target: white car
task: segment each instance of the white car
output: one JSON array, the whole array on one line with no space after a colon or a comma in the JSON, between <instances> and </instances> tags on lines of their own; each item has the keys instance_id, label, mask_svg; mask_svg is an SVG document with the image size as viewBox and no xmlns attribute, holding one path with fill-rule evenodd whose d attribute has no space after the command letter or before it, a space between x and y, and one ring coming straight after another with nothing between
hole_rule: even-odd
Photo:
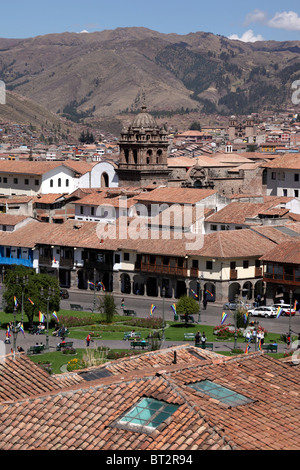
<instances>
[{"instance_id":1,"label":"white car","mask_svg":"<svg viewBox=\"0 0 300 470\"><path fill-rule=\"evenodd\" d=\"M272 306L276 309L277 312L278 307L281 307L283 311L283 315L288 316L290 315L290 305L288 304L276 304ZM293 304L291 310L291 314L293 317L296 313L295 309L294 311L294 307Z\"/></svg>"},{"instance_id":2,"label":"white car","mask_svg":"<svg viewBox=\"0 0 300 470\"><path fill-rule=\"evenodd\" d=\"M249 317L250 316L255 316L267 318L275 318L277 310L273 307L265 306L261 306L253 309L248 310Z\"/></svg>"}]
</instances>

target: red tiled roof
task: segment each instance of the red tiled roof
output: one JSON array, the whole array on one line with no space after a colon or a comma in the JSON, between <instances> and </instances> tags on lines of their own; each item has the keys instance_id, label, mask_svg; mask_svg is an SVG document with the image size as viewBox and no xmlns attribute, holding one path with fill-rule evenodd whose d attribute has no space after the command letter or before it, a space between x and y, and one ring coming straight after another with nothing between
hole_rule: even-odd
<instances>
[{"instance_id":1,"label":"red tiled roof","mask_svg":"<svg viewBox=\"0 0 300 470\"><path fill-rule=\"evenodd\" d=\"M53 379L57 388L45 386L45 390L36 391L21 397L16 396L0 405L0 450L111 450L186 451L199 450L298 450L300 445L299 426L300 369L271 358L263 353L253 353L229 358L222 356L218 360L197 360L192 354L189 361L176 364L158 364L151 368L130 370L123 368L120 374L98 379L91 382L70 377L68 385L60 388L58 380ZM154 430L133 428L128 424L120 424L120 419L145 396L169 404L176 405L177 409ZM189 386L203 380L208 380L249 398L249 403L237 406L224 404L220 399L210 398L205 392L197 392ZM12 362L7 373L12 387L21 370L17 362ZM164 352L158 350L157 355L161 357ZM28 363L28 368L36 368Z\"/></svg>"}]
</instances>

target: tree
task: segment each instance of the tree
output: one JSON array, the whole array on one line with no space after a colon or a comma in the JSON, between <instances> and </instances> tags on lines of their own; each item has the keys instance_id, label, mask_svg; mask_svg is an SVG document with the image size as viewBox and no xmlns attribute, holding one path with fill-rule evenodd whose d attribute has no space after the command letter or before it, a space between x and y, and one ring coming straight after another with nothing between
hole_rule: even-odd
<instances>
[{"instance_id":1,"label":"tree","mask_svg":"<svg viewBox=\"0 0 300 470\"><path fill-rule=\"evenodd\" d=\"M94 143L95 141L93 133L90 133L88 129L86 133L83 130L81 134L80 133L79 142L83 143L90 144Z\"/></svg>"},{"instance_id":2,"label":"tree","mask_svg":"<svg viewBox=\"0 0 300 470\"><path fill-rule=\"evenodd\" d=\"M50 316L53 311L58 311L60 308L60 290L57 278L46 274L37 274L34 269L27 268L22 266L13 266L10 270L6 272L4 280L5 290L3 297L5 304L5 313L12 313L14 309L14 297L16 297L18 305L17 308L17 313L20 314L22 307L22 284L24 285L23 290L23 296L24 300L23 305L24 316L27 316L30 328L32 326L35 316L38 316L40 310L45 315L47 311L47 298L49 287L54 293L49 296L49 310ZM43 299L41 296L41 289L42 287L44 292ZM29 280L23 284L24 277Z\"/></svg>"},{"instance_id":3,"label":"tree","mask_svg":"<svg viewBox=\"0 0 300 470\"><path fill-rule=\"evenodd\" d=\"M201 131L201 125L199 121L195 121L190 125L189 130L194 130Z\"/></svg>"},{"instance_id":4,"label":"tree","mask_svg":"<svg viewBox=\"0 0 300 470\"><path fill-rule=\"evenodd\" d=\"M113 317L115 315L118 313L116 304L113 295L109 293L107 293L100 299L99 312L105 315L107 324L108 323L112 323Z\"/></svg>"},{"instance_id":5,"label":"tree","mask_svg":"<svg viewBox=\"0 0 300 470\"><path fill-rule=\"evenodd\" d=\"M176 310L179 316L180 315L184 315L185 317L185 322L187 325L188 321L189 315L194 315L198 313L199 311L199 305L197 301L191 297L187 296L182 296L179 300L176 306Z\"/></svg>"}]
</instances>

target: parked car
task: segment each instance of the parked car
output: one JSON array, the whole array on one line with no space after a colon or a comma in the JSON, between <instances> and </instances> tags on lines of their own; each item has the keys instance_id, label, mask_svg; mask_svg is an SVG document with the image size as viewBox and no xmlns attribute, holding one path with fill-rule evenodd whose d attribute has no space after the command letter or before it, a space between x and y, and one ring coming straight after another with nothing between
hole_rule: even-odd
<instances>
[{"instance_id":1,"label":"parked car","mask_svg":"<svg viewBox=\"0 0 300 470\"><path fill-rule=\"evenodd\" d=\"M69 292L65 289L60 289L60 298L63 299L69 299Z\"/></svg>"},{"instance_id":2,"label":"parked car","mask_svg":"<svg viewBox=\"0 0 300 470\"><path fill-rule=\"evenodd\" d=\"M282 304L278 303L280 304L274 304L273 306L276 310L277 312L278 307L281 307L283 310L282 315L289 316L290 314L290 305L288 304ZM296 312L292 306L291 310L291 314L293 317L296 313Z\"/></svg>"},{"instance_id":3,"label":"parked car","mask_svg":"<svg viewBox=\"0 0 300 470\"><path fill-rule=\"evenodd\" d=\"M237 306L236 302L228 302L223 305L223 310L236 310ZM247 310L252 308L252 304L248 303L246 303L242 301L243 302L238 303L238 307L240 307L240 306L247 309Z\"/></svg>"},{"instance_id":4,"label":"parked car","mask_svg":"<svg viewBox=\"0 0 300 470\"><path fill-rule=\"evenodd\" d=\"M249 316L255 316L267 318L272 318L276 317L276 313L277 311L274 307L270 306L262 306L251 309L249 309L248 312Z\"/></svg>"}]
</instances>

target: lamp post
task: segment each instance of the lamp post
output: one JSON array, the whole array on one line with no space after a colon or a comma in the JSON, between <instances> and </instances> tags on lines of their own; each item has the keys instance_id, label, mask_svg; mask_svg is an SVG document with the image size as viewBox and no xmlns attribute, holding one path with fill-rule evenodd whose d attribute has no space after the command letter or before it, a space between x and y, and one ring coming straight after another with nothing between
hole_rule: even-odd
<instances>
[{"instance_id":1,"label":"lamp post","mask_svg":"<svg viewBox=\"0 0 300 470\"><path fill-rule=\"evenodd\" d=\"M94 268L93 273L93 280L94 288L93 303L93 307L92 312L93 314L96 309L96 268Z\"/></svg>"},{"instance_id":2,"label":"lamp post","mask_svg":"<svg viewBox=\"0 0 300 470\"><path fill-rule=\"evenodd\" d=\"M290 290L290 296L289 294L290 304L289 320L289 331L288 333L290 337L291 335L291 318L292 314L291 316L292 306L293 292L294 291Z\"/></svg>"},{"instance_id":3,"label":"lamp post","mask_svg":"<svg viewBox=\"0 0 300 470\"><path fill-rule=\"evenodd\" d=\"M165 296L166 290L164 285L162 288L163 304L163 317L162 334L162 344L165 340L165 304Z\"/></svg>"},{"instance_id":4,"label":"lamp post","mask_svg":"<svg viewBox=\"0 0 300 470\"><path fill-rule=\"evenodd\" d=\"M234 337L234 349L237 349L237 321L238 303L238 297L236 294L235 298L235 302L234 319L234 324L235 328Z\"/></svg>"},{"instance_id":5,"label":"lamp post","mask_svg":"<svg viewBox=\"0 0 300 470\"><path fill-rule=\"evenodd\" d=\"M52 290L49 286L46 300L47 304L46 319L46 346L45 348L48 352L49 350L49 309L50 295L51 297L54 293L54 289ZM41 288L41 296L43 299L44 295L44 290L45 289Z\"/></svg>"},{"instance_id":6,"label":"lamp post","mask_svg":"<svg viewBox=\"0 0 300 470\"><path fill-rule=\"evenodd\" d=\"M24 292L29 280L28 275L24 275L22 279L21 286L22 291L21 298L21 322L23 325L24 319ZM16 283L18 286L19 282L19 277L20 276L16 275Z\"/></svg>"},{"instance_id":7,"label":"lamp post","mask_svg":"<svg viewBox=\"0 0 300 470\"><path fill-rule=\"evenodd\" d=\"M203 277L203 273L202 273L200 278L199 289L199 295L198 300L199 298L199 303L198 320L198 324L202 323L201 322L201 307L202 293Z\"/></svg>"},{"instance_id":8,"label":"lamp post","mask_svg":"<svg viewBox=\"0 0 300 470\"><path fill-rule=\"evenodd\" d=\"M16 348L17 337L20 330L20 324L17 325L16 322L17 309L15 305L13 313L14 317L13 334L13 356L15 360Z\"/></svg>"}]
</instances>

